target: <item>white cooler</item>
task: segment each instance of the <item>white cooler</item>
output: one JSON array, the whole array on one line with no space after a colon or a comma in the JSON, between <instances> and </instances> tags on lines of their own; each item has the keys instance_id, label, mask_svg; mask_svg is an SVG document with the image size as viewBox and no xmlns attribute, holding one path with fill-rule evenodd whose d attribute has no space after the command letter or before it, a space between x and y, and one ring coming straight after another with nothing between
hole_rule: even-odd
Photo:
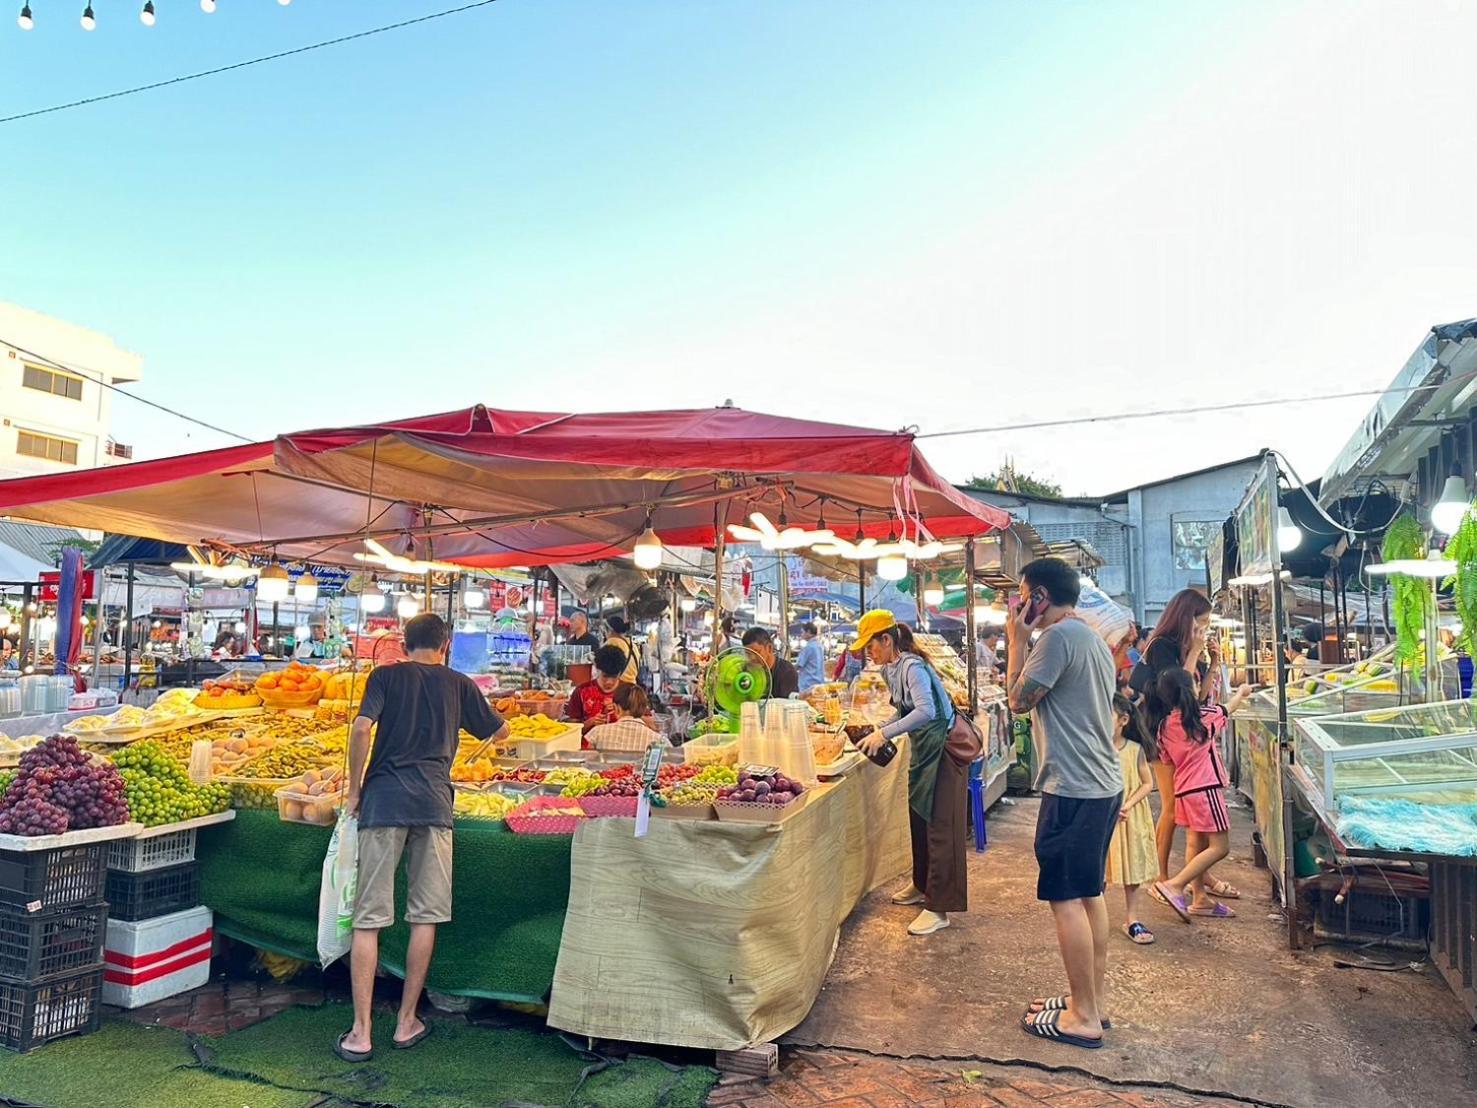
<instances>
[{"instance_id":1,"label":"white cooler","mask_svg":"<svg viewBox=\"0 0 1477 1108\"><path fill-rule=\"evenodd\" d=\"M204 906L136 922L108 921L102 999L105 1004L132 1009L197 988L208 982L213 944L213 912Z\"/></svg>"}]
</instances>

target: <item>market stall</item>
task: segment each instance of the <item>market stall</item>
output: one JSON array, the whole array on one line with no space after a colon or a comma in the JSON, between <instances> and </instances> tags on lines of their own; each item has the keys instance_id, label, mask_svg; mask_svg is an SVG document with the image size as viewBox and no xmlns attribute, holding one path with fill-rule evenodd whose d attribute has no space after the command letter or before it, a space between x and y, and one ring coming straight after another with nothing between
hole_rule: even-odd
<instances>
[{"instance_id":1,"label":"market stall","mask_svg":"<svg viewBox=\"0 0 1477 1108\"><path fill-rule=\"evenodd\" d=\"M909 435L783 419L732 409L585 416L478 409L391 424L289 435L270 442L98 471L0 482L0 511L33 520L60 520L192 545L215 567L265 575L282 558L364 567L415 583L430 597L437 581L466 570L635 557L638 567L661 564L649 552L680 543L714 550L713 579L725 581L724 549L734 528L770 528L779 543L827 541L854 558L921 563L1009 521L1005 513L961 495L927 466ZM800 1020L817 994L840 923L864 894L905 867L906 806L901 757L884 770L863 761L800 794L775 779L773 815L712 821L712 783L690 809L636 837L614 765L599 772L503 767L497 782L470 764L466 808L505 814L514 830L546 814L571 821L566 834L512 834L492 818L458 817L457 918L439 945L430 983L443 991L527 999L551 989L551 1021L573 1030L726 1049L780 1034ZM337 735L300 733L268 747L258 734L210 741L213 781L228 786L238 809L273 797L275 810L243 811L237 825L201 833L202 884L220 931L283 952L306 955L326 830L342 780L330 766L346 729L337 721ZM256 679L264 716L310 691L327 702L324 673L304 667ZM629 971L631 928L599 927L613 912L639 923L652 973ZM649 1010L654 981L674 1000L659 1018L640 1025L616 1014ZM557 725L525 713L530 726L515 742L552 746ZM853 537L844 541L826 526L827 515L857 520ZM539 796L517 795L525 773L538 773ZM394 969L397 939L390 935L385 963ZM693 779L673 774L670 791Z\"/></svg>"}]
</instances>

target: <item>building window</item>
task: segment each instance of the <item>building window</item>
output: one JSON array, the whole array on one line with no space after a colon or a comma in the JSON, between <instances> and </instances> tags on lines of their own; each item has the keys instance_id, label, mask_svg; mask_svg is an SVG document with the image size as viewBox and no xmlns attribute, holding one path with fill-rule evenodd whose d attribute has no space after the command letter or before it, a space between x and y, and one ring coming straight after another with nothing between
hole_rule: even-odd
<instances>
[{"instance_id":1,"label":"building window","mask_svg":"<svg viewBox=\"0 0 1477 1108\"><path fill-rule=\"evenodd\" d=\"M82 396L83 378L67 373L53 370L25 363L23 370L23 386L74 400L80 400Z\"/></svg>"},{"instance_id":2,"label":"building window","mask_svg":"<svg viewBox=\"0 0 1477 1108\"><path fill-rule=\"evenodd\" d=\"M17 450L18 455L44 459L69 465L76 465L78 456L78 442L27 431L18 431Z\"/></svg>"}]
</instances>

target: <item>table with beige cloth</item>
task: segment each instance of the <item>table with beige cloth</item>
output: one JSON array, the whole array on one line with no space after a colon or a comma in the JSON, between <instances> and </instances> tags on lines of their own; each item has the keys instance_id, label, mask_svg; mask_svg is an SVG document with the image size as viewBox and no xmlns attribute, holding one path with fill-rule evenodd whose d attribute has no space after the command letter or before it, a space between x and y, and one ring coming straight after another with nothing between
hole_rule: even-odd
<instances>
[{"instance_id":1,"label":"table with beige cloth","mask_svg":"<svg viewBox=\"0 0 1477 1108\"><path fill-rule=\"evenodd\" d=\"M736 1049L774 1039L801 1023L818 996L836 946L840 926L866 894L909 868L906 741L900 739L898 757L885 769L866 762L846 777L818 788L803 808L779 824L652 819L647 837L635 839L631 819L600 819L584 822L573 839L569 899L555 972L548 1020L556 1028L587 1036L708 1049Z\"/></svg>"}]
</instances>

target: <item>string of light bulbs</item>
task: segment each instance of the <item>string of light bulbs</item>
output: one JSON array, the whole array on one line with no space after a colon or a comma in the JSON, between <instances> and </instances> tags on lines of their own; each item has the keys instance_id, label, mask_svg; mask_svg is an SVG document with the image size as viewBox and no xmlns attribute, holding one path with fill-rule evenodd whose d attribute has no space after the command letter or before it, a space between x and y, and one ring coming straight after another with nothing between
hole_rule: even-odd
<instances>
[{"instance_id":1,"label":"string of light bulbs","mask_svg":"<svg viewBox=\"0 0 1477 1108\"><path fill-rule=\"evenodd\" d=\"M197 72L1 117L0 125L135 95L275 61L440 19L489 6L497 0L473 0L473 2L291 49ZM34 28L34 19L28 2L17 21L23 31ZM97 23L90 2L84 10L82 22L84 30L93 30ZM140 13L140 21L146 26L153 27L155 15L151 0ZM201 9L207 13L217 11L217 0L200 0ZM278 0L285 7L291 0Z\"/></svg>"},{"instance_id":2,"label":"string of light bulbs","mask_svg":"<svg viewBox=\"0 0 1477 1108\"><path fill-rule=\"evenodd\" d=\"M154 27L158 21L154 0L145 0L139 14L139 21L146 27ZM17 18L17 24L22 31L34 30L35 20L30 4L25 2ZM96 17L92 4L87 2L80 18L81 29L90 32L96 29L97 23ZM216 13L218 6L217 0L199 0L200 10L207 14ZM293 0L277 0L277 4L284 7L289 6Z\"/></svg>"}]
</instances>

